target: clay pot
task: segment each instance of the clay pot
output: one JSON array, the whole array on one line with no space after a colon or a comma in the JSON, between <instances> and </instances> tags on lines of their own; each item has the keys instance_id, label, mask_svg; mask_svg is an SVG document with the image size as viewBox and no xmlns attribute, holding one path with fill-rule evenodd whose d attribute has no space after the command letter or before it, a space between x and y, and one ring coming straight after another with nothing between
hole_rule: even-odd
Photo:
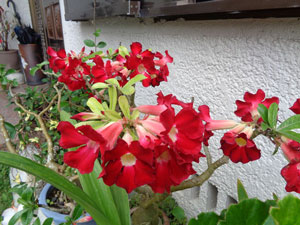
<instances>
[{"instance_id":1,"label":"clay pot","mask_svg":"<svg viewBox=\"0 0 300 225\"><path fill-rule=\"evenodd\" d=\"M18 52L18 50L10 50L6 51L0 51L0 64L4 64L6 65L6 69L11 69L20 70L21 68L20 58Z\"/></svg>"},{"instance_id":2,"label":"clay pot","mask_svg":"<svg viewBox=\"0 0 300 225\"><path fill-rule=\"evenodd\" d=\"M30 69L43 61L41 46L37 44L19 44L19 47L22 65L23 67L26 80L26 83L31 86L39 85L45 83L41 80L46 77L42 72L41 70L36 71L35 75L33 77L30 73Z\"/></svg>"}]
</instances>

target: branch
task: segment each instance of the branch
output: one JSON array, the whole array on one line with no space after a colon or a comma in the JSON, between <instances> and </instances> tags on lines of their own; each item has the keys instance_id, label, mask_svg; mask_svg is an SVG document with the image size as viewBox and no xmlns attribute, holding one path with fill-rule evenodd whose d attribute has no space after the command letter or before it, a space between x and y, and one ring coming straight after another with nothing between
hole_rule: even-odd
<instances>
[{"instance_id":1,"label":"branch","mask_svg":"<svg viewBox=\"0 0 300 225\"><path fill-rule=\"evenodd\" d=\"M208 146L204 145L203 146L206 157L208 169L211 165L212 163L212 158L208 148Z\"/></svg>"},{"instance_id":2,"label":"branch","mask_svg":"<svg viewBox=\"0 0 300 225\"><path fill-rule=\"evenodd\" d=\"M16 150L12 143L11 142L11 141L6 128L4 123L4 119L2 115L0 113L0 128L3 135L5 139L5 143L7 148L9 152L16 154L17 154Z\"/></svg>"},{"instance_id":3,"label":"branch","mask_svg":"<svg viewBox=\"0 0 300 225\"><path fill-rule=\"evenodd\" d=\"M191 179L183 181L180 185L171 187L171 192L174 192L191 188L197 186L201 186L205 181L209 179L216 169L225 164L228 163L229 158L225 155L223 156L215 162L213 163L200 175Z\"/></svg>"},{"instance_id":4,"label":"branch","mask_svg":"<svg viewBox=\"0 0 300 225\"><path fill-rule=\"evenodd\" d=\"M59 90L57 86L58 84L58 83L54 85L54 87L57 93L58 97L57 108L58 112L61 112L61 94L64 89L64 86Z\"/></svg>"},{"instance_id":5,"label":"branch","mask_svg":"<svg viewBox=\"0 0 300 225\"><path fill-rule=\"evenodd\" d=\"M83 79L85 80L87 86L91 91L94 95L96 95L98 99L101 99L101 97L99 93L100 92L98 92L93 89L92 88L92 87L88 80L86 75L83 75Z\"/></svg>"}]
</instances>

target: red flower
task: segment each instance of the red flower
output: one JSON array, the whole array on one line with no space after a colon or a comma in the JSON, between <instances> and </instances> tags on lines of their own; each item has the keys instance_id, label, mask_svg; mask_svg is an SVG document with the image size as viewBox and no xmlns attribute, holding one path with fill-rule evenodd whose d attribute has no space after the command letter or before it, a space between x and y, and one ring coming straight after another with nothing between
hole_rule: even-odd
<instances>
[{"instance_id":1,"label":"red flower","mask_svg":"<svg viewBox=\"0 0 300 225\"><path fill-rule=\"evenodd\" d=\"M288 108L296 114L300 114L300 98L298 98L295 102L292 107Z\"/></svg>"},{"instance_id":2,"label":"red flower","mask_svg":"<svg viewBox=\"0 0 300 225\"><path fill-rule=\"evenodd\" d=\"M193 107L193 103L185 103L181 101L178 100L175 96L171 94L164 96L162 92L160 91L157 95L157 103L160 105L164 105L170 109L175 110L172 107L172 105L177 105L182 107L183 108L191 108Z\"/></svg>"},{"instance_id":3,"label":"red flower","mask_svg":"<svg viewBox=\"0 0 300 225\"><path fill-rule=\"evenodd\" d=\"M228 156L231 160L232 162L236 163L240 162L245 163L259 159L261 155L260 151L252 140L248 139L246 134L244 133L237 134L232 132L228 132L226 133L225 133L221 140L221 148L223 151L224 155Z\"/></svg>"},{"instance_id":4,"label":"red flower","mask_svg":"<svg viewBox=\"0 0 300 225\"><path fill-rule=\"evenodd\" d=\"M280 140L281 144L280 146L284 153L284 154L288 160L289 161L300 161L300 143L297 142L293 140L288 139L284 137L282 143Z\"/></svg>"},{"instance_id":5,"label":"red flower","mask_svg":"<svg viewBox=\"0 0 300 225\"><path fill-rule=\"evenodd\" d=\"M160 116L160 120L164 127L165 127L165 131L161 133L163 141L170 145L173 148L180 153L187 156L197 156L199 159L199 154L202 146L204 127L200 118L198 114L194 109L190 108L183 108L175 117L175 112L169 109L164 111Z\"/></svg>"},{"instance_id":6,"label":"red flower","mask_svg":"<svg viewBox=\"0 0 300 225\"><path fill-rule=\"evenodd\" d=\"M58 78L58 82L59 81L66 84L71 91L74 91L83 88L85 88L85 80L83 79L83 75L89 75L90 73L90 68L87 64L82 62L81 59L73 58L69 57L69 65L62 71L62 75Z\"/></svg>"},{"instance_id":7,"label":"red flower","mask_svg":"<svg viewBox=\"0 0 300 225\"><path fill-rule=\"evenodd\" d=\"M155 193L164 193L165 191L170 192L170 187L178 185L187 178L191 175L196 173L194 169L192 168L192 164L190 163L179 164L176 156L173 150L164 145L155 147L155 179L153 183L149 184Z\"/></svg>"},{"instance_id":8,"label":"red flower","mask_svg":"<svg viewBox=\"0 0 300 225\"><path fill-rule=\"evenodd\" d=\"M105 152L106 143L105 139L90 126L86 125L75 128L71 123L63 121L59 123L57 129L61 134L61 138L59 142L60 146L66 149L81 146L75 151L70 151L64 154L64 162L71 167L78 169L81 174L89 173L92 172L95 160L96 160L99 154L99 149L103 155L104 150Z\"/></svg>"},{"instance_id":9,"label":"red flower","mask_svg":"<svg viewBox=\"0 0 300 225\"><path fill-rule=\"evenodd\" d=\"M154 177L152 166L153 160L153 152L149 149L144 148L140 145L138 141L133 141L129 146L123 139L119 139L115 148L109 151L106 151L103 158L103 165L102 163L103 170L100 175L103 179L104 183L110 186L114 184L125 189L129 193L136 188L145 184L151 183L153 181Z\"/></svg>"},{"instance_id":10,"label":"red flower","mask_svg":"<svg viewBox=\"0 0 300 225\"><path fill-rule=\"evenodd\" d=\"M255 95L248 92L244 93L244 98L245 102L238 100L236 102L237 106L237 110L234 112L237 116L241 117L242 121L247 122L258 121L260 123L261 119L259 114L257 110L258 104L262 104L266 106L268 108L272 103L276 103L279 104L279 99L276 97L265 99L265 93L260 88Z\"/></svg>"},{"instance_id":11,"label":"red flower","mask_svg":"<svg viewBox=\"0 0 300 225\"><path fill-rule=\"evenodd\" d=\"M285 188L287 192L291 192L294 191L298 193L300 193L300 162L294 161L291 162L281 170L281 175L283 176L287 183Z\"/></svg>"},{"instance_id":12,"label":"red flower","mask_svg":"<svg viewBox=\"0 0 300 225\"><path fill-rule=\"evenodd\" d=\"M50 47L48 47L47 52L48 55L50 56L49 61L49 65L52 70L56 73L60 70L62 70L66 68L68 62L68 58L66 53L64 49L62 49L58 51L57 52Z\"/></svg>"}]
</instances>

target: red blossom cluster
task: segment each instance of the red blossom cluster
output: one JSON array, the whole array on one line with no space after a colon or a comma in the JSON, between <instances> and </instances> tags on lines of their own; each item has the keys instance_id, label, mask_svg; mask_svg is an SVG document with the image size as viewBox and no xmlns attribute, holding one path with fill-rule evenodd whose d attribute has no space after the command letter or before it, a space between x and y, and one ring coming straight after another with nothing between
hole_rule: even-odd
<instances>
[{"instance_id":1,"label":"red blossom cluster","mask_svg":"<svg viewBox=\"0 0 300 225\"><path fill-rule=\"evenodd\" d=\"M105 82L105 80L116 77L121 87L125 85L132 78L139 74L142 74L147 78L142 81L144 87L153 86L158 86L162 81L166 81L169 74L167 63L173 62L173 58L169 55L167 50L165 56L159 52L153 53L152 51L148 50L143 51L140 43L136 42L131 44L131 52L122 56L117 49L111 58L104 54L97 55L92 52L89 54L84 53L86 48L82 48L81 52L78 54L72 51L68 54L63 50L56 51L49 47L47 52L50 57L49 60L50 67L55 73L60 72L61 74L58 79L61 82L66 84L71 91L74 91L82 88L86 89L86 82L93 84L100 82ZM102 58L108 58L104 61Z\"/></svg>"},{"instance_id":2,"label":"red blossom cluster","mask_svg":"<svg viewBox=\"0 0 300 225\"><path fill-rule=\"evenodd\" d=\"M281 170L281 175L283 176L287 183L285 188L287 192L291 192L294 191L298 193L300 193L300 143L297 142L293 140L291 140L285 137L281 137L280 141L278 142L282 144L280 146L286 158L289 162L290 163ZM300 99L297 99L296 101L290 109L292 111L296 114L300 114Z\"/></svg>"},{"instance_id":3,"label":"red blossom cluster","mask_svg":"<svg viewBox=\"0 0 300 225\"><path fill-rule=\"evenodd\" d=\"M76 151L70 151L64 154L64 161L70 166L76 168L82 173L88 173L92 171L94 163L100 152L103 170L100 175L107 185L115 184L126 189L129 192L142 185L148 184L157 193L170 192L170 187L179 184L195 172L192 166L192 162L199 162L199 157L205 156L200 152L202 146L204 126L199 113L194 110L192 103L184 103L178 100L175 96L171 95L164 96L160 92L158 95L158 105L151 105L141 106L134 109L145 115L142 118L138 117L134 119L123 118L119 120L111 122L100 128L95 130L89 125L80 126L76 129L70 122L60 122L58 129L61 133L60 145L64 148L69 148L80 146ZM84 117L82 113L79 115L74 115L73 119L87 120L93 117ZM179 105L182 109L176 114L173 105Z\"/></svg>"}]
</instances>

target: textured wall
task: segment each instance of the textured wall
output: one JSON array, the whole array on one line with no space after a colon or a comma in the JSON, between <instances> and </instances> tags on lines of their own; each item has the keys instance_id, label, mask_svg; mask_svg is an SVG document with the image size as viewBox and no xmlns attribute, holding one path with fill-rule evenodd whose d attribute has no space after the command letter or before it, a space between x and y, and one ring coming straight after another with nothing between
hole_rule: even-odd
<instances>
[{"instance_id":1,"label":"textured wall","mask_svg":"<svg viewBox=\"0 0 300 225\"><path fill-rule=\"evenodd\" d=\"M16 9L18 13L19 13L21 18L21 22L25 25L29 25L32 26L30 13L30 9L28 0L17 0L19 1L14 1L16 4ZM14 18L14 13L13 8L11 3L9 9L6 4L7 1L5 0L0 0L0 6L4 8L4 10L8 10L9 11L8 15L10 16L8 17ZM18 49L18 42L16 38L9 40L9 48L12 49Z\"/></svg>"},{"instance_id":2,"label":"textured wall","mask_svg":"<svg viewBox=\"0 0 300 225\"><path fill-rule=\"evenodd\" d=\"M142 21L138 19L126 18L111 18L97 21L97 26L102 29L101 38L114 48L121 44L127 46L134 41L140 41L144 47L160 51L169 50L170 55L174 56L174 63L169 66L170 70L169 82L163 84L158 88L138 89L137 104L156 103L153 94L162 89L165 94L173 93L180 99L188 101L193 95L195 99L195 105L208 104L211 108L213 118L218 119L228 118L237 119L233 112L236 108L235 99L242 99L245 91L256 92L257 88L262 88L269 97L274 96L280 97L280 118L284 119L282 115L293 115L288 109L299 95L300 79L300 22L296 19L252 19L205 21L184 21L164 22L154 23L150 20ZM286 194L284 189L285 183L280 174L280 170L286 163L280 151L276 156L271 157L274 147L270 148L270 141L258 137L257 144L262 150L262 156L260 160L244 165L231 163L219 169L209 181L214 187L206 183L201 188L182 192L176 195L181 204L185 207L188 216L196 215L200 210L205 210L216 207L217 212L236 199L236 179L240 178L247 188L251 197L271 198L273 192L281 196ZM73 49L79 51L85 38L92 37L93 25L89 22L69 22L63 21L65 44L67 50ZM218 138L210 148L214 155L220 155ZM206 166L203 159L196 167L200 171ZM208 195L211 199L207 202Z\"/></svg>"}]
</instances>

